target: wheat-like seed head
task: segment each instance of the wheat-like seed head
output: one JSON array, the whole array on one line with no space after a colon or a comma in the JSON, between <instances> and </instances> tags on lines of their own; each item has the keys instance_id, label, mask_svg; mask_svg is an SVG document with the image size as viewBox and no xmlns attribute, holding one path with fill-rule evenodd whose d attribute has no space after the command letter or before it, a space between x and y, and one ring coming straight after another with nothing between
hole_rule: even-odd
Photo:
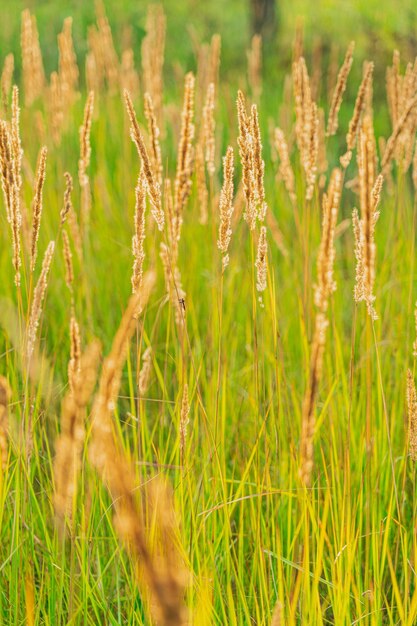
<instances>
[{"instance_id":1,"label":"wheat-like seed head","mask_svg":"<svg viewBox=\"0 0 417 626\"><path fill-rule=\"evenodd\" d=\"M38 163L32 208L32 226L31 241L30 264L30 268L32 272L34 271L37 257L37 248L42 210L42 200L43 188L45 180L46 170L47 148L43 147L40 152Z\"/></svg>"},{"instance_id":2,"label":"wheat-like seed head","mask_svg":"<svg viewBox=\"0 0 417 626\"><path fill-rule=\"evenodd\" d=\"M53 256L55 243L51 241L47 248L44 256L40 275L34 291L29 320L27 335L27 342L26 353L28 361L30 361L34 348L36 340L37 331L42 310L42 304L45 296L50 268Z\"/></svg>"},{"instance_id":3,"label":"wheat-like seed head","mask_svg":"<svg viewBox=\"0 0 417 626\"><path fill-rule=\"evenodd\" d=\"M353 55L355 44L353 40L349 45L342 65L338 74L337 81L333 94L328 119L327 130L326 134L329 136L335 135L338 127L338 114L342 103L343 97L346 87L347 81L353 61Z\"/></svg>"}]
</instances>

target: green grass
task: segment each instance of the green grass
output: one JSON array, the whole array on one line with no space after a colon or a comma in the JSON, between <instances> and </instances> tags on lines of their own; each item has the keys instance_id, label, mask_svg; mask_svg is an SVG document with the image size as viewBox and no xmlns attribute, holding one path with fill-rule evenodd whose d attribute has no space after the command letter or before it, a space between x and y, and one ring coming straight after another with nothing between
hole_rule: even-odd
<instances>
[{"instance_id":1,"label":"green grass","mask_svg":"<svg viewBox=\"0 0 417 626\"><path fill-rule=\"evenodd\" d=\"M302 399L308 378L311 336L314 322L313 289L321 219L320 191L307 206L297 153L292 154L297 180L299 230L282 182L276 179L277 164L272 160L267 131L269 115L278 120L277 87L265 79L260 115L263 128L267 202L282 231L288 254L285 258L268 229L268 287L260 304L255 288L254 242L240 214L233 229L229 264L222 283L220 254L217 248L217 203L221 177L219 172L210 193L209 223L201 226L195 187L185 210L178 265L186 294L186 334L180 342L171 304L167 302L159 254L160 233L148 227L145 268L155 267L159 277L139 330L130 347L114 420L139 485L161 474L172 484L180 524L183 555L191 574L187 598L192 624L268 625L276 602L282 602L285 624L413 625L417 621L415 468L407 455L405 388L407 366L416 369L411 350L414 336L416 202L410 175L395 171L393 189L383 191L377 227L376 308L380 318L372 324L364 307L353 302L355 267L352 228L343 229L337 239L336 274L337 290L332 299L323 374L318 400L313 488L305 490L298 477ZM52 467L55 441L60 429L60 402L67 389L71 295L66 287L61 239L57 242L40 329L39 362L34 377L24 380L21 331L26 321L31 277L24 274L20 309L13 280L9 226L1 204L1 373L7 376L13 392L10 409L10 448L7 466L0 475L0 624L150 624L135 578L135 570L114 529L111 499L84 455L70 536L63 540L54 524ZM130 293L134 196L139 160L130 138L120 95L98 97L92 131L92 223L84 245L84 263L75 262L75 308L84 346L98 336L107 355ZM44 139L49 149L39 247L41 257L50 239L56 239L65 183L63 173L69 170L75 181L73 204L78 212L81 198L77 181L78 135L86 93L68 113L66 128L59 147L37 134L36 115L39 110L47 130L49 121L41 102L22 112L22 139L25 156L24 198L29 207L32 195L29 177ZM217 119L218 160L230 141L236 147L237 124L234 105L237 84L221 82ZM154 351L151 385L146 397L137 401L136 378L140 353L150 344ZM191 407L186 453L180 458L179 425L183 383L189 384ZM344 150L344 138L352 106L343 104L338 138L328 141L328 160L332 167ZM176 129L170 129L162 146L167 173L175 173ZM359 198L345 188L338 222L349 217ZM375 105L378 131L387 136L386 105L378 96ZM370 411L372 454L365 449L366 406ZM356 176L355 157L345 175L348 181ZM181 90L166 99L180 106ZM30 428L33 436L28 455L27 436ZM358 83L350 82L349 93L354 94Z\"/></svg>"}]
</instances>

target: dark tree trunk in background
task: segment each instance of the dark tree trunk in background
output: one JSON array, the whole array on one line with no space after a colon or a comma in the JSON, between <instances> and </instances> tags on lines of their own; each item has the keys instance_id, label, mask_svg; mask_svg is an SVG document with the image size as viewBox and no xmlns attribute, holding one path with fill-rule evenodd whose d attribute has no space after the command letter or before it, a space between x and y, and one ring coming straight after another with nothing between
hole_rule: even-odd
<instances>
[{"instance_id":1,"label":"dark tree trunk in background","mask_svg":"<svg viewBox=\"0 0 417 626\"><path fill-rule=\"evenodd\" d=\"M251 20L251 26L252 34L261 34L266 39L271 39L276 32L277 23L276 10L276 0L250 0Z\"/></svg>"}]
</instances>

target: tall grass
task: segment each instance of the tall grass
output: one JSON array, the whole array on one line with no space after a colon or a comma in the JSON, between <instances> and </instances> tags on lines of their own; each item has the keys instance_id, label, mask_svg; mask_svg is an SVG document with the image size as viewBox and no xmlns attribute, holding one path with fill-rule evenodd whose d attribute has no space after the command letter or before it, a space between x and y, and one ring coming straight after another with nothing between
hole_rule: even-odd
<instances>
[{"instance_id":1,"label":"tall grass","mask_svg":"<svg viewBox=\"0 0 417 626\"><path fill-rule=\"evenodd\" d=\"M68 19L59 37L60 65L52 77L45 77L36 23L29 11L22 14L23 93L12 87L10 56L4 58L0 152L3 189L1 266L0 491L0 622L6 624L226 624L243 626L249 624L416 624L417 618L416 556L416 503L415 279L417 72L411 63L402 69L397 54L387 76L390 125L375 139L374 122L386 104L372 99L372 63L365 63L361 85L349 83L352 43L328 94L319 86L320 67L306 63L299 41L286 82L292 81L294 98L272 108L273 87L261 73L261 39L251 42L248 79L238 86L222 83L219 37L199 47L196 73L176 68L185 92L177 98L163 91L163 75L173 67L164 57L165 18L159 9L150 11L142 53L143 70L127 42L119 60L108 20L101 9L89 33L86 81L81 84Z\"/></svg>"}]
</instances>

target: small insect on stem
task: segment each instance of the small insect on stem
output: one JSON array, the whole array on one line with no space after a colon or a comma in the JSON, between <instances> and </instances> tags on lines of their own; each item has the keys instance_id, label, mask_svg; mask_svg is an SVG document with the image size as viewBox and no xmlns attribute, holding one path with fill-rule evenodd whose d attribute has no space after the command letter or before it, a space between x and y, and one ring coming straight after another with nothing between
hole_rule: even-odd
<instances>
[{"instance_id":1,"label":"small insect on stem","mask_svg":"<svg viewBox=\"0 0 417 626\"><path fill-rule=\"evenodd\" d=\"M185 312L186 309L185 302L184 298L180 298L178 301L181 306Z\"/></svg>"}]
</instances>

